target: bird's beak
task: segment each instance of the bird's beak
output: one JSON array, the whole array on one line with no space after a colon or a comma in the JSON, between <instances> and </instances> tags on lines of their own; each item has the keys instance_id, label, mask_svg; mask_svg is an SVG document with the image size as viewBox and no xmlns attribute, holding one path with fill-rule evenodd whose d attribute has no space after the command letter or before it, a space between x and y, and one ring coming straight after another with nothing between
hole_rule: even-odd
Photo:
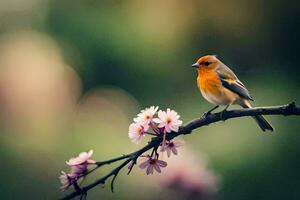
<instances>
[{"instance_id":1,"label":"bird's beak","mask_svg":"<svg viewBox=\"0 0 300 200\"><path fill-rule=\"evenodd\" d=\"M191 66L197 68L199 67L199 64L197 63L195 63Z\"/></svg>"}]
</instances>

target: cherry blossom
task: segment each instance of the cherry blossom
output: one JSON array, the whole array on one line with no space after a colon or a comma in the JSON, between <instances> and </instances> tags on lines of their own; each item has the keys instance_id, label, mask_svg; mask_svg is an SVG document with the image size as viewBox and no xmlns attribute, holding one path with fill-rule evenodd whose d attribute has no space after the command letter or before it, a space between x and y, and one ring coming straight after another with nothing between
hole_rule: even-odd
<instances>
[{"instance_id":1,"label":"cherry blossom","mask_svg":"<svg viewBox=\"0 0 300 200\"><path fill-rule=\"evenodd\" d=\"M177 112L168 108L167 111L158 111L158 118L153 119L154 122L157 123L159 128L164 128L164 131L168 133L173 132L171 131L178 132L179 127L182 125L182 121L180 119L179 121L180 115L177 114Z\"/></svg>"},{"instance_id":2,"label":"cherry blossom","mask_svg":"<svg viewBox=\"0 0 300 200\"><path fill-rule=\"evenodd\" d=\"M84 152L80 153L77 157L72 158L68 161L65 163L71 167L71 169L70 173L73 177L77 178L83 174L87 169L87 166L90 164L94 164L97 162L93 160L92 161L91 157L93 153L93 150L88 151L90 152Z\"/></svg>"},{"instance_id":3,"label":"cherry blossom","mask_svg":"<svg viewBox=\"0 0 300 200\"><path fill-rule=\"evenodd\" d=\"M78 178L79 177L85 172L87 171L87 164L79 164L81 165L77 165L71 166L70 174L73 175L73 176Z\"/></svg>"},{"instance_id":4,"label":"cherry blossom","mask_svg":"<svg viewBox=\"0 0 300 200\"><path fill-rule=\"evenodd\" d=\"M159 173L161 173L161 168L163 168L167 166L167 162L153 158L149 156L148 155L146 161L142 162L139 166L141 169L146 169L146 173L147 175L155 173L154 172L154 170L158 172Z\"/></svg>"},{"instance_id":5,"label":"cherry blossom","mask_svg":"<svg viewBox=\"0 0 300 200\"><path fill-rule=\"evenodd\" d=\"M139 144L145 135L145 133L149 128L149 126L147 125L142 125L138 123L133 123L129 126L129 130L128 135L129 137L132 141L133 142L137 144Z\"/></svg>"},{"instance_id":6,"label":"cherry blossom","mask_svg":"<svg viewBox=\"0 0 300 200\"><path fill-rule=\"evenodd\" d=\"M93 150L88 151L90 152L84 152L80 153L77 157L72 158L68 161L67 162L66 161L67 165L72 166L80 165L85 164L85 165L90 164L94 164L97 162L93 160L92 161L91 157L93 153Z\"/></svg>"},{"instance_id":7,"label":"cherry blossom","mask_svg":"<svg viewBox=\"0 0 300 200\"><path fill-rule=\"evenodd\" d=\"M163 152L165 151L167 152L167 156L170 157L172 153L175 155L179 154L178 153L177 148L182 146L185 144L181 141L171 141L167 142L165 146L161 148L162 153Z\"/></svg>"},{"instance_id":8,"label":"cherry blossom","mask_svg":"<svg viewBox=\"0 0 300 200\"><path fill-rule=\"evenodd\" d=\"M63 190L66 190L72 185L76 182L76 177L74 175L65 173L66 172L62 171L60 176L59 177L60 181L62 185L60 188Z\"/></svg>"},{"instance_id":9,"label":"cherry blossom","mask_svg":"<svg viewBox=\"0 0 300 200\"><path fill-rule=\"evenodd\" d=\"M140 111L142 112L137 115L137 118L134 118L134 120L135 122L140 124L144 126L145 126L149 125L152 121L154 116L156 113L158 109L158 106L154 107L156 106L152 106L148 108L145 108L147 109Z\"/></svg>"}]
</instances>

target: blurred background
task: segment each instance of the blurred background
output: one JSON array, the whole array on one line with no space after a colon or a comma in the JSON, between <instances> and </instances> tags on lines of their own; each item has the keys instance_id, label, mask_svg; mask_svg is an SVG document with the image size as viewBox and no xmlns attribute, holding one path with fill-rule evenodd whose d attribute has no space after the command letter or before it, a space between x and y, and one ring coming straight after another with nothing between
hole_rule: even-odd
<instances>
[{"instance_id":1,"label":"blurred background","mask_svg":"<svg viewBox=\"0 0 300 200\"><path fill-rule=\"evenodd\" d=\"M61 170L68 170L65 161L83 151L94 149L94 160L105 160L140 148L145 142L136 147L128 138L128 126L140 109L156 104L164 110L169 107L176 110L185 123L198 117L213 106L203 99L196 86L196 72L191 66L199 57L208 54L216 54L226 64L231 67L247 86L255 100L254 106L279 105L294 101L300 103L300 70L299 66L300 38L300 6L296 1L272 0L253 0L243 1L233 0L214 2L207 0L179 1L163 0L142 1L136 0L123 1L93 0L82 1L66 0L0 0L0 7L0 171L0 199L56 199L72 191L61 192L58 177ZM186 145L179 150L179 156L171 158L170 165L161 176L146 176L145 172L136 168L129 177L124 170L118 177L115 186L115 193L111 193L108 185L104 187L99 186L89 192L88 199L209 199L232 200L300 199L300 173L299 118L293 117L267 116L276 129L274 134L263 134L251 118L241 118L215 124L196 130L194 134L182 137ZM170 183L170 180L180 180L180 172L185 177L200 177L191 181L197 189L193 190ZM112 167L107 165L84 183L94 180ZM172 179L172 174L178 174L179 179Z\"/></svg>"}]
</instances>

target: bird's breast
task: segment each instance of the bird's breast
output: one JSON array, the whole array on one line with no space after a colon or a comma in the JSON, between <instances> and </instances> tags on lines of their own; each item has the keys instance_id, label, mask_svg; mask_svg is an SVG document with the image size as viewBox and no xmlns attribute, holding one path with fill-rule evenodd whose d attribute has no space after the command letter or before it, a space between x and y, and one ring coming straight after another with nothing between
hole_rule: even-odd
<instances>
[{"instance_id":1,"label":"bird's breast","mask_svg":"<svg viewBox=\"0 0 300 200\"><path fill-rule=\"evenodd\" d=\"M198 74L197 81L198 87L200 90L203 97L208 101L214 104L221 105L227 105L231 103L236 100L236 95L227 89L223 87L218 75L215 71L211 70L203 69L199 69Z\"/></svg>"},{"instance_id":2,"label":"bird's breast","mask_svg":"<svg viewBox=\"0 0 300 200\"><path fill-rule=\"evenodd\" d=\"M222 86L222 84L219 78L217 73L211 70L203 69L199 69L198 77L197 80L198 86L201 91L206 92L217 93L218 89Z\"/></svg>"}]
</instances>

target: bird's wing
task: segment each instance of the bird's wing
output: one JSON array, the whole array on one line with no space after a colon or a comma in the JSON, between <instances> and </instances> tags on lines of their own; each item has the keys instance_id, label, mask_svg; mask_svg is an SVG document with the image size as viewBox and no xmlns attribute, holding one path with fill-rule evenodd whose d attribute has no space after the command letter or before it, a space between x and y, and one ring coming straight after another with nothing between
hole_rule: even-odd
<instances>
[{"instance_id":1,"label":"bird's wing","mask_svg":"<svg viewBox=\"0 0 300 200\"><path fill-rule=\"evenodd\" d=\"M224 65L216 70L223 86L228 89L246 99L250 100L254 101L253 100L245 86L236 76L228 67Z\"/></svg>"}]
</instances>

